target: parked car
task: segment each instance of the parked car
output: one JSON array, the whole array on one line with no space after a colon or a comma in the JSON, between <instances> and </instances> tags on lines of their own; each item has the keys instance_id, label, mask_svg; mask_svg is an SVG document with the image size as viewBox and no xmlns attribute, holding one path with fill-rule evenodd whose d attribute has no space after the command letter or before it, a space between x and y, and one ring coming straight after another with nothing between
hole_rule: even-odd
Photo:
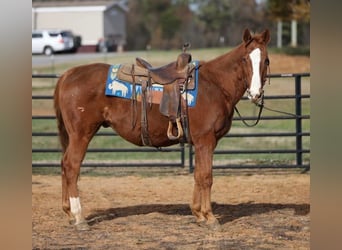
<instances>
[{"instance_id":1,"label":"parked car","mask_svg":"<svg viewBox=\"0 0 342 250\"><path fill-rule=\"evenodd\" d=\"M57 52L75 52L81 44L81 36L75 36L72 31L68 30L33 30L32 33L32 54L40 54L51 55Z\"/></svg>"}]
</instances>

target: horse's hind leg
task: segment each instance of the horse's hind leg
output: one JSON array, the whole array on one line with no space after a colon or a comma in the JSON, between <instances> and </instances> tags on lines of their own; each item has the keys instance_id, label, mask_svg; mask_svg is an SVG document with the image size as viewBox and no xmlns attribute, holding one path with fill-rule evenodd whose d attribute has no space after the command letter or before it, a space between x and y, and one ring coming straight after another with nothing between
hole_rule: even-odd
<instances>
[{"instance_id":1,"label":"horse's hind leg","mask_svg":"<svg viewBox=\"0 0 342 250\"><path fill-rule=\"evenodd\" d=\"M78 230L85 230L89 229L89 228L83 216L82 211L77 183L80 172L80 168L81 164L86 152L88 144L91 139L79 138L75 136L71 136L69 140L69 144L63 157L62 162L62 203L63 209L70 217L70 222L76 226Z\"/></svg>"}]
</instances>

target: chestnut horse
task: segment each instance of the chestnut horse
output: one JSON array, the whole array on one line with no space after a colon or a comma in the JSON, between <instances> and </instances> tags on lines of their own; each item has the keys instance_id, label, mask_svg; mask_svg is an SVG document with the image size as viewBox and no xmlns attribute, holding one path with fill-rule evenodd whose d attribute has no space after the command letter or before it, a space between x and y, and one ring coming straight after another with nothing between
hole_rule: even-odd
<instances>
[{"instance_id":1,"label":"chestnut horse","mask_svg":"<svg viewBox=\"0 0 342 250\"><path fill-rule=\"evenodd\" d=\"M246 92L252 102L257 103L263 95L263 87L266 81L268 62L267 44L270 40L270 33L268 29L258 34L252 34L247 28L243 34L242 43L231 51L212 60L205 62L200 62L199 71L198 93L196 106L188 108L189 140L195 148L195 164L194 177L195 181L191 209L198 223L203 223L209 226L217 226L218 222L213 213L211 205L211 189L213 181L212 172L213 152L220 138L228 132L231 126L235 106ZM89 142L101 126L112 128L124 139L136 145L142 146L140 114L137 114L137 126L131 127L131 100L122 98L105 96L105 84L110 64L96 63L72 68L63 74L58 81L54 95L54 103L63 155L61 162L62 174L62 208L70 217L70 221L80 230L88 229L89 227L82 213L79 193L77 185L81 164L85 156ZM154 147L163 147L178 143L180 140L171 140L167 137L168 119L160 113L158 104L153 104L147 113L149 136ZM138 111L142 103L138 102Z\"/></svg>"}]
</instances>

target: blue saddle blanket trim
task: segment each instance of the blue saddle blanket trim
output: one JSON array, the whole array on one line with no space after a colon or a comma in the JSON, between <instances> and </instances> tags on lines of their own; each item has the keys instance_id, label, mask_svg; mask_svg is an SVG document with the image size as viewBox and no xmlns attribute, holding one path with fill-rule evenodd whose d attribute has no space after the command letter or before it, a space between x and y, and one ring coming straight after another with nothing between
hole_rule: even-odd
<instances>
[{"instance_id":1,"label":"blue saddle blanket trim","mask_svg":"<svg viewBox=\"0 0 342 250\"><path fill-rule=\"evenodd\" d=\"M132 98L133 89L133 85L129 82L123 81L117 78L117 73L122 64L116 64L111 66L108 72L106 84L105 95L110 96L114 96L128 99ZM194 107L196 103L198 90L198 67L199 61L193 61L191 62L195 67L195 88L191 90L187 90L186 93L187 96L185 98L185 93L181 94L184 99L187 98L188 106L190 107ZM163 92L163 86L158 84L152 84L152 91L158 91ZM141 95L142 89L141 85L136 84L136 96Z\"/></svg>"}]
</instances>

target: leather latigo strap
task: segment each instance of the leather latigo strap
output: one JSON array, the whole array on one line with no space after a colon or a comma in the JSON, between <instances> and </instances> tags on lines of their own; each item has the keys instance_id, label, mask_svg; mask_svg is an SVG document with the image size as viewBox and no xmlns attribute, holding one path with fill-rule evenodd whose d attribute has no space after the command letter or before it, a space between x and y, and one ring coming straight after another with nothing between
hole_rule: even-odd
<instances>
[{"instance_id":1,"label":"leather latigo strap","mask_svg":"<svg viewBox=\"0 0 342 250\"><path fill-rule=\"evenodd\" d=\"M152 146L152 142L151 142L148 130L148 126L147 109L147 89L147 84L146 82L142 84L142 98L141 103L142 101L141 110L141 135L142 141L145 146Z\"/></svg>"},{"instance_id":2,"label":"leather latigo strap","mask_svg":"<svg viewBox=\"0 0 342 250\"><path fill-rule=\"evenodd\" d=\"M191 54L183 52L177 57L177 61L175 61L160 67L154 67L142 58L136 58L136 65L132 64L122 64L119 69L117 75L118 79L133 83L132 104L132 126L136 126L136 94L135 85L140 83L141 87L141 136L143 145L153 146L148 130L148 124L147 105L152 103L150 89L153 84L163 85L163 91L159 109L161 113L169 118L169 124L167 132L167 135L170 140L175 140L180 139L183 135L182 121L185 117L182 111L184 111L181 104L182 100L181 95L181 91L195 88L194 77L194 65L190 63L191 61ZM173 134L173 129L177 129L177 135Z\"/></svg>"}]
</instances>

